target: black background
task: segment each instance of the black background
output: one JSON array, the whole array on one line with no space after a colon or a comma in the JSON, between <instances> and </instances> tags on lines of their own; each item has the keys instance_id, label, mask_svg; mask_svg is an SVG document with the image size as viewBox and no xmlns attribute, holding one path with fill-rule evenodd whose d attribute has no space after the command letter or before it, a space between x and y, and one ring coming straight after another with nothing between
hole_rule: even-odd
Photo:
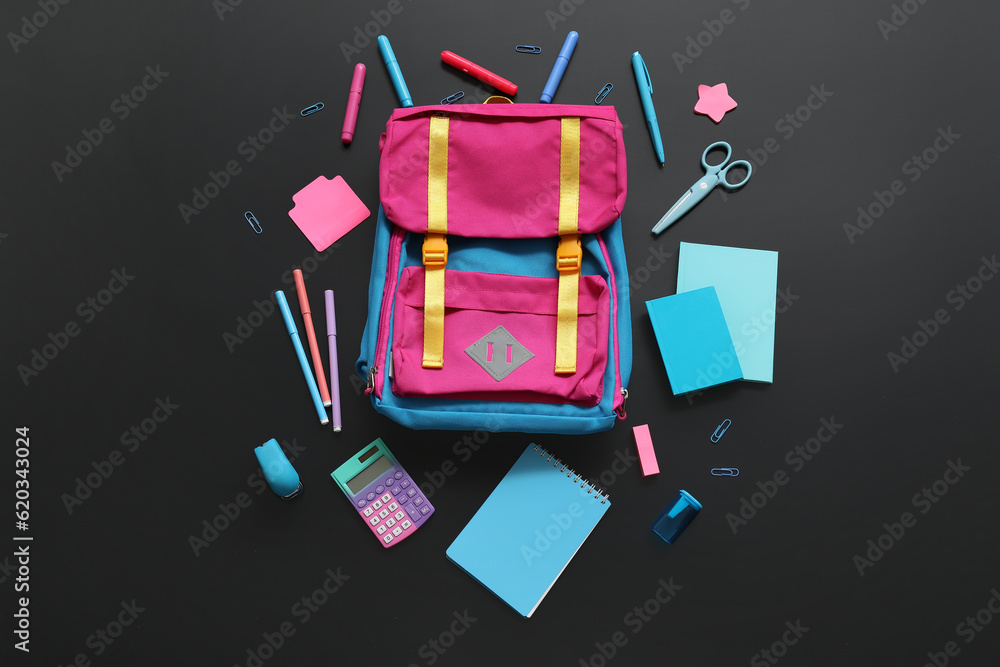
<instances>
[{"instance_id":1,"label":"black background","mask_svg":"<svg viewBox=\"0 0 1000 667\"><path fill-rule=\"evenodd\" d=\"M788 665L922 665L954 640L953 665L994 665L1000 652L1000 618L971 637L958 625L981 610L1000 586L995 383L998 280L986 281L970 300L948 294L988 268L1000 248L994 180L998 147L994 3L728 1L402 2L394 15L384 2L124 2L67 3L26 41L0 46L4 86L0 236L4 366L1 447L8 507L14 504L16 427L30 427L30 530L16 531L11 507L2 532L3 650L10 664L137 665L242 665L286 621L296 630L263 664L771 665L759 652L772 647ZM365 319L373 218L319 257L288 217L291 195L318 176L342 175L373 212L377 207L377 140L397 101L373 39L348 59L342 51L366 26L389 35L416 104L431 104L460 89L475 104L486 89L440 62L439 51L451 49L521 85L516 101L535 103L568 30L581 39L554 102L589 104L606 81L625 128L630 190L623 221L630 275L634 360L627 420L606 433L582 437L494 434L469 457L452 449L468 432L413 432L377 415L349 380ZM687 400L672 396L642 303L674 292L679 241L778 250L780 291L773 386L735 383ZM537 441L607 489L614 504L531 619L523 619L446 559L443 551L530 441ZM321 313L322 289L336 290L345 429L336 436L318 426L279 316L270 317L231 352L224 339L275 289L292 290L290 270L305 266L313 305ZM438 512L415 537L396 549L381 549L328 476L331 470L380 435L416 478L444 480L430 497ZM715 192L660 238L648 229L701 173L699 154L717 139L731 142L738 157L759 156L750 184L726 199ZM301 450L294 462L306 492L290 504L250 483L257 465L251 449L272 437ZM14 651L14 535L30 535L30 654ZM706 507L673 547L652 537L648 526L682 487ZM647 60L667 163L655 162L629 60L635 49ZM369 67L356 138L348 148L338 139L355 62ZM718 125L693 111L699 85L723 82L739 105ZM634 449L631 426L651 426L662 473L643 479L635 463L619 474ZM233 159L241 172L187 224L178 209ZM917 520L861 577L856 560L906 511ZM271 120L275 108L295 117L250 163L237 147ZM70 174L52 168L105 117L115 126ZM169 73L124 120L110 106L143 80L147 66ZM789 478L744 526L726 519L780 470ZM292 610L338 569L350 578L306 622ZM190 540L242 494L252 500L197 556ZM131 452L121 435L152 415L158 399L180 406ZM898 178L904 190L860 236L844 230ZM100 293L122 267L133 279L91 322L77 306ZM80 331L34 376L18 370L72 321ZM636 632L628 614L654 597L662 579L683 588ZM823 418L843 426L797 471L785 455L817 435ZM951 461L970 468L936 503L916 506L912 497L942 478ZM121 464L81 503L66 504L75 487L118 450ZM889 361L940 308L948 317L905 364ZM18 0L0 9L3 33L19 32L40 5ZM132 600L144 611L110 644L96 638ZM914 181L903 164L926 151L937 160ZM781 646L787 622L810 628L794 645ZM465 613L476 619L462 635L448 637L453 619ZM734 423L718 445L708 437L725 417ZM672 254L657 272L638 269L659 253ZM804 108L816 88L832 93L817 109ZM735 480L708 475L717 465L741 469ZM949 130L959 137L936 155L934 139ZM256 236L242 216L252 210L265 230ZM516 44L539 44L541 55L516 54ZM326 109L305 119L297 111L318 101ZM615 633L628 641L607 660Z\"/></svg>"}]
</instances>

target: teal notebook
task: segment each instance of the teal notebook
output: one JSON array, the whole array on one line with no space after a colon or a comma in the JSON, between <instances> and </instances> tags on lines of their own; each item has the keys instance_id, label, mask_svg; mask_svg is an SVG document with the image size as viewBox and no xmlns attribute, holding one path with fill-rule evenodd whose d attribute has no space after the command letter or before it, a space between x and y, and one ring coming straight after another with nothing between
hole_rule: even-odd
<instances>
[{"instance_id":1,"label":"teal notebook","mask_svg":"<svg viewBox=\"0 0 1000 667\"><path fill-rule=\"evenodd\" d=\"M645 302L673 394L677 395L740 379L743 374L715 288L709 287Z\"/></svg>"},{"instance_id":2,"label":"teal notebook","mask_svg":"<svg viewBox=\"0 0 1000 667\"><path fill-rule=\"evenodd\" d=\"M698 244L681 242L678 263L677 293L686 292L709 286L715 287L743 372L743 380L772 383L773 377L778 252L770 251Z\"/></svg>"},{"instance_id":3,"label":"teal notebook","mask_svg":"<svg viewBox=\"0 0 1000 667\"><path fill-rule=\"evenodd\" d=\"M530 617L572 558L610 506L606 496L538 445L530 444L447 550L447 557L525 617Z\"/></svg>"}]
</instances>

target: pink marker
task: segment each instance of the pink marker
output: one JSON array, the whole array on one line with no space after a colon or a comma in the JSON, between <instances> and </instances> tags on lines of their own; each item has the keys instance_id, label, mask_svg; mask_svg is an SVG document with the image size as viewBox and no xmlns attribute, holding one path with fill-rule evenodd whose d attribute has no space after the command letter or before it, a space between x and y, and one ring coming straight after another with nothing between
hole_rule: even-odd
<instances>
[{"instance_id":1,"label":"pink marker","mask_svg":"<svg viewBox=\"0 0 1000 667\"><path fill-rule=\"evenodd\" d=\"M355 68L350 88L342 133L342 139L343 143L348 144L352 142L356 126L365 77L366 68L363 63L358 63Z\"/></svg>"}]
</instances>

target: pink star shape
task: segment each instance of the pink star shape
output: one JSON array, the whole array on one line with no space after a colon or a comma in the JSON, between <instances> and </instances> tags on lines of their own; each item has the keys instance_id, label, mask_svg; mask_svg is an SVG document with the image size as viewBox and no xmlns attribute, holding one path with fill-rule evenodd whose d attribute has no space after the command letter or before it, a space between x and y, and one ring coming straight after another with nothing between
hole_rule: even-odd
<instances>
[{"instance_id":1,"label":"pink star shape","mask_svg":"<svg viewBox=\"0 0 1000 667\"><path fill-rule=\"evenodd\" d=\"M719 123L727 111L734 109L738 104L729 96L726 82L714 86L698 85L699 100L693 110L697 113L707 115L715 122Z\"/></svg>"}]
</instances>

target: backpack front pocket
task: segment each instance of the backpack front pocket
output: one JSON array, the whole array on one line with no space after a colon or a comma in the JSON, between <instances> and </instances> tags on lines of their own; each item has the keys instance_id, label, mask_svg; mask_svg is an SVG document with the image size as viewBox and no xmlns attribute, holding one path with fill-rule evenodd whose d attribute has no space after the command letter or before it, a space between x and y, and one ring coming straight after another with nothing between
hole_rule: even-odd
<instances>
[{"instance_id":1,"label":"backpack front pocket","mask_svg":"<svg viewBox=\"0 0 1000 667\"><path fill-rule=\"evenodd\" d=\"M392 357L392 393L402 396L563 403L592 406L600 403L608 357L610 292L602 276L587 275L580 278L577 330L577 371L567 376L554 373L558 302L558 279L453 270L445 271L444 364L438 369L422 368L424 308L424 268L416 266L404 268L397 287L393 324Z\"/></svg>"}]
</instances>

